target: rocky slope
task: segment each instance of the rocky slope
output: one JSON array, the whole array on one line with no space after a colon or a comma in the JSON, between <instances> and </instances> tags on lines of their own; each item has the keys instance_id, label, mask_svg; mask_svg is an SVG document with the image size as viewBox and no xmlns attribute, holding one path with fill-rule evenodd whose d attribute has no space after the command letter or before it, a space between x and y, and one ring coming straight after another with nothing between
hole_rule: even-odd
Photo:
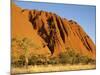
<instances>
[{"instance_id":1,"label":"rocky slope","mask_svg":"<svg viewBox=\"0 0 100 75\"><path fill-rule=\"evenodd\" d=\"M76 22L72 20L68 20L64 18L62 18L54 13L49 12L41 11L34 10L22 9L14 4L12 4L12 37L27 37L32 39L34 43L40 46L41 48L42 49L34 50L30 50L36 53L43 54L49 54L53 56L56 56L65 51L69 49L69 48L73 49L77 52L81 54L86 55L95 59L96 48L94 43L93 43L91 39L84 31L80 25Z\"/></svg>"}]
</instances>

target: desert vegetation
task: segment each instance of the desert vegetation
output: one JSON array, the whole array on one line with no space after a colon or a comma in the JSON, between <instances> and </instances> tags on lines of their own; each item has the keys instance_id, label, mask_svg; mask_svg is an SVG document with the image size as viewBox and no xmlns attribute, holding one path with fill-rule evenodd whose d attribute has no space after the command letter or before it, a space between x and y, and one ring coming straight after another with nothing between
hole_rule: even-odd
<instances>
[{"instance_id":1,"label":"desert vegetation","mask_svg":"<svg viewBox=\"0 0 100 75\"><path fill-rule=\"evenodd\" d=\"M42 72L57 71L72 70L89 69L93 69L95 68L96 60L95 56L96 52L95 45L82 28L79 23L72 20L69 20L65 18L59 17L61 16L56 14L56 13L44 11L34 10L26 10L22 9L14 4L12 6L12 19L13 17L12 26L12 37L11 56L12 60L11 61L12 73L23 73Z\"/></svg>"},{"instance_id":2,"label":"desert vegetation","mask_svg":"<svg viewBox=\"0 0 100 75\"><path fill-rule=\"evenodd\" d=\"M25 52L23 54L18 56L18 58L14 58L14 56L12 56L13 60L12 58L12 66L17 67L21 67L26 66L27 67L29 65L33 65L31 66L38 65L52 65L63 64L61 65L69 64L73 65L78 64L95 64L95 60L91 58L87 57L89 56L84 56L79 54L74 51L74 49L68 48L67 47L66 52L61 53L58 57L47 57L44 55L33 55L29 57L28 53L29 47L30 46L34 47L34 45L36 48L36 45L35 45L30 41L29 40L28 38L24 38L20 40L16 39L12 39L12 42L16 42L17 44L16 45L20 48L24 50L23 52ZM12 43L12 48L14 45L14 43Z\"/></svg>"},{"instance_id":3,"label":"desert vegetation","mask_svg":"<svg viewBox=\"0 0 100 75\"><path fill-rule=\"evenodd\" d=\"M22 50L23 53L22 54L21 53L15 57L14 57L15 55L12 53L12 65L20 67L19 66L25 66L27 68L29 62L29 49L30 47L33 47L38 49L39 47L36 46L33 42L31 42L31 40L25 37L24 38L18 39L18 38L14 38L12 39L12 49L16 48L16 45L18 50ZM13 51L12 52L13 52ZM16 52L15 53L16 53Z\"/></svg>"},{"instance_id":4,"label":"desert vegetation","mask_svg":"<svg viewBox=\"0 0 100 75\"><path fill-rule=\"evenodd\" d=\"M47 57L44 55L36 55L32 54L30 57L29 51L30 47L34 47L34 50L36 47L36 49L40 48L32 42L31 39L25 38L17 39L19 38L13 38L12 41L12 51L13 53L14 48L16 48L16 45L18 47L17 50L21 50L22 53L18 54L15 52L17 51L14 51L16 54L12 53L12 57L11 63L12 65L12 71L13 75L15 73L27 73L31 72L30 73L34 72L55 71L73 70L84 69L88 69L95 68L95 62L97 62L93 59L88 57L89 56L84 56L79 54L74 51L74 49L70 48L66 48L66 51L61 53L60 55L56 57L52 57L52 56ZM53 70L51 69L54 68Z\"/></svg>"}]
</instances>

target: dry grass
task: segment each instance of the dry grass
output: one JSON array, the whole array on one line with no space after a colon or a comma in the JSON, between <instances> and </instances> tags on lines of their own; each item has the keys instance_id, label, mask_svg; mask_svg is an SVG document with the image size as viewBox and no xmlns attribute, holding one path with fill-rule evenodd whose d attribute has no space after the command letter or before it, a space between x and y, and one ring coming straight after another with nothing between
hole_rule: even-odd
<instances>
[{"instance_id":1,"label":"dry grass","mask_svg":"<svg viewBox=\"0 0 100 75\"><path fill-rule=\"evenodd\" d=\"M83 70L87 69L85 70L90 69L94 69L97 67L94 65L90 65L92 64L84 65L80 64L78 65L53 65L39 66L28 66L28 68L27 69L23 67L24 68L12 68L11 72L13 73L11 74L22 73L30 73L43 72L47 72L60 71L64 71L77 70Z\"/></svg>"}]
</instances>

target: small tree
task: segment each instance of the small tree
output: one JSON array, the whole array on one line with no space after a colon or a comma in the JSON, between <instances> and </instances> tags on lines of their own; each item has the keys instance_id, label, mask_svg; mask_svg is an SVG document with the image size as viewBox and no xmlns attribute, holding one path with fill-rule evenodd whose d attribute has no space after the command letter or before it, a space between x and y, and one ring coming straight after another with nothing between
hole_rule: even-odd
<instances>
[{"instance_id":1,"label":"small tree","mask_svg":"<svg viewBox=\"0 0 100 75\"><path fill-rule=\"evenodd\" d=\"M25 65L27 68L28 64L28 49L30 45L30 43L29 39L25 38L23 38L21 39L16 41L19 47L24 50L25 60Z\"/></svg>"},{"instance_id":2,"label":"small tree","mask_svg":"<svg viewBox=\"0 0 100 75\"><path fill-rule=\"evenodd\" d=\"M25 63L25 66L27 69L29 60L28 57L29 59L29 47L35 47L36 45L32 42L31 41L31 40L25 37L26 38L19 39L13 38L12 41L12 46L14 41L15 43L16 41L16 45L21 49L24 50ZM36 48L37 48L37 47L36 46Z\"/></svg>"}]
</instances>

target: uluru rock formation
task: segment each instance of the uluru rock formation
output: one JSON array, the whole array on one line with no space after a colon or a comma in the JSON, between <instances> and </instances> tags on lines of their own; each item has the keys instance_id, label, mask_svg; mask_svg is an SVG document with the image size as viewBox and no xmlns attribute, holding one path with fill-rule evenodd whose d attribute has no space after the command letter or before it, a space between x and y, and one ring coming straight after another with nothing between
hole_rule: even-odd
<instances>
[{"instance_id":1,"label":"uluru rock formation","mask_svg":"<svg viewBox=\"0 0 100 75\"><path fill-rule=\"evenodd\" d=\"M14 4L12 4L12 37L27 37L31 39L36 44L42 48L38 50L34 50L33 48L33 52L39 53L42 54L49 54L53 56L56 56L65 51L67 51L68 48L72 48L73 49L77 52L81 54L86 55L95 59L96 48L94 43L93 43L91 39L86 33L80 25L76 22L72 20L68 20L64 18L62 18L56 14L54 13L43 11L24 9L22 9Z\"/></svg>"}]
</instances>

